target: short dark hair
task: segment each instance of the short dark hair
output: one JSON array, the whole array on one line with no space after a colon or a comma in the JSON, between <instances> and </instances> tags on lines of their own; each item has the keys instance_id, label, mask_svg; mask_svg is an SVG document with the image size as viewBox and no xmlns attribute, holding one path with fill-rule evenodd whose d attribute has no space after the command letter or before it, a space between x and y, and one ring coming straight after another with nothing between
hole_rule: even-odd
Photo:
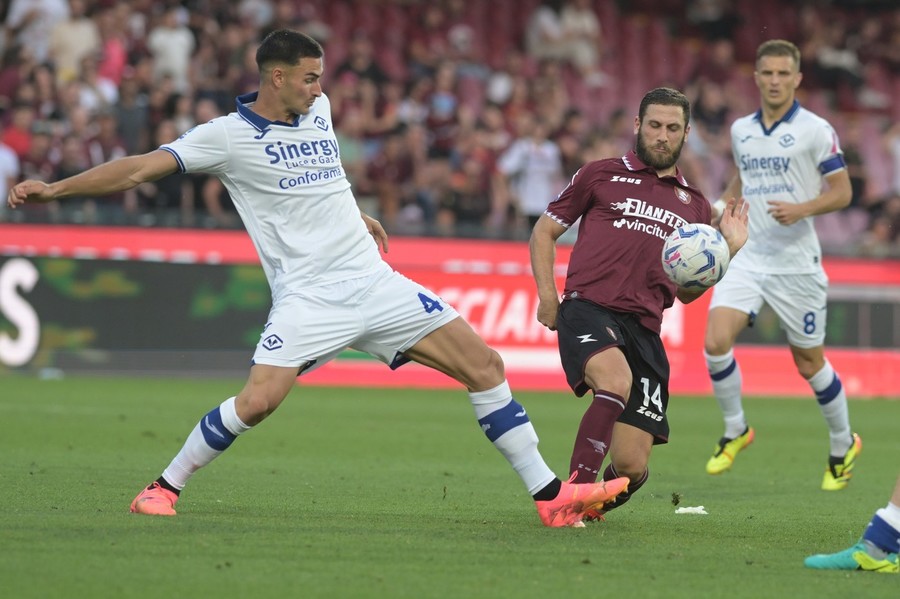
<instances>
[{"instance_id":1,"label":"short dark hair","mask_svg":"<svg viewBox=\"0 0 900 599\"><path fill-rule=\"evenodd\" d=\"M793 58L798 71L800 70L801 57L801 53L798 47L790 41L778 39L774 39L762 43L757 49L756 58L757 64L762 57L767 56L784 56Z\"/></svg>"},{"instance_id":2,"label":"short dark hair","mask_svg":"<svg viewBox=\"0 0 900 599\"><path fill-rule=\"evenodd\" d=\"M260 72L276 63L291 65L296 65L304 58L321 58L325 54L322 46L315 40L309 36L297 31L286 29L271 31L262 41L256 52L256 62Z\"/></svg>"},{"instance_id":3,"label":"short dark hair","mask_svg":"<svg viewBox=\"0 0 900 599\"><path fill-rule=\"evenodd\" d=\"M649 105L655 105L680 106L683 112L685 121L685 126L689 124L691 113L690 102L686 96L681 92L675 89L666 87L660 87L647 92L640 103L639 114L639 121L642 123Z\"/></svg>"}]
</instances>

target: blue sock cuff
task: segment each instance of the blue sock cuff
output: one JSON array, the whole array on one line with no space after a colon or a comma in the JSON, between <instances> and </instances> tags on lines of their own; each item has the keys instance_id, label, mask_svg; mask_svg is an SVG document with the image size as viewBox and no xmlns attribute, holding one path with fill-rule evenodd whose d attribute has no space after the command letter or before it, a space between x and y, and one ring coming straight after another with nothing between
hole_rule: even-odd
<instances>
[{"instance_id":1,"label":"blue sock cuff","mask_svg":"<svg viewBox=\"0 0 900 599\"><path fill-rule=\"evenodd\" d=\"M824 389L815 391L818 403L821 405L825 405L835 399L842 390L842 384L836 373L830 384Z\"/></svg>"},{"instance_id":2,"label":"blue sock cuff","mask_svg":"<svg viewBox=\"0 0 900 599\"><path fill-rule=\"evenodd\" d=\"M895 529L879 516L875 515L865 531L863 538L884 550L891 553L900 553L900 531Z\"/></svg>"},{"instance_id":3,"label":"blue sock cuff","mask_svg":"<svg viewBox=\"0 0 900 599\"><path fill-rule=\"evenodd\" d=\"M491 413L484 417L478 420L482 430L491 442L495 441L504 434L514 428L530 422L525 409L513 399L504 407Z\"/></svg>"},{"instance_id":4,"label":"blue sock cuff","mask_svg":"<svg viewBox=\"0 0 900 599\"><path fill-rule=\"evenodd\" d=\"M229 447L237 436L230 432L224 425L221 417L220 408L216 407L207 414L200 422L200 428L206 443L213 449L219 451L223 451Z\"/></svg>"}]
</instances>

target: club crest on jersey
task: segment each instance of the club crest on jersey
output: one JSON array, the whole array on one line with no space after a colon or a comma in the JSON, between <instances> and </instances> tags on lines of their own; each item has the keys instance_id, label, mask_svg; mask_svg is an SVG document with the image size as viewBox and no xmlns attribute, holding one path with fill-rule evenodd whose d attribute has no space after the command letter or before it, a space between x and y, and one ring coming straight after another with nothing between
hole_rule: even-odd
<instances>
[{"instance_id":1,"label":"club crest on jersey","mask_svg":"<svg viewBox=\"0 0 900 599\"><path fill-rule=\"evenodd\" d=\"M794 137L789 133L784 135L779 139L779 143L782 147L787 148L793 145L796 141Z\"/></svg>"},{"instance_id":2,"label":"club crest on jersey","mask_svg":"<svg viewBox=\"0 0 900 599\"><path fill-rule=\"evenodd\" d=\"M684 204L690 204L691 200L691 197L689 193L681 188L675 187L674 190L676 197Z\"/></svg>"},{"instance_id":3,"label":"club crest on jersey","mask_svg":"<svg viewBox=\"0 0 900 599\"><path fill-rule=\"evenodd\" d=\"M328 131L329 127L328 122L324 118L320 116L315 116L314 123L316 127L323 131Z\"/></svg>"}]
</instances>

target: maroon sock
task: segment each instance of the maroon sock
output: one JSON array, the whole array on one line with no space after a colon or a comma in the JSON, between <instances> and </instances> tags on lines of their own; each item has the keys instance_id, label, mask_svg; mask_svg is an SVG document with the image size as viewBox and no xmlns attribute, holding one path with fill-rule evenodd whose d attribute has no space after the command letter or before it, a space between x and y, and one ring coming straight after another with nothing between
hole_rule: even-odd
<instances>
[{"instance_id":1,"label":"maroon sock","mask_svg":"<svg viewBox=\"0 0 900 599\"><path fill-rule=\"evenodd\" d=\"M629 483L629 487L627 491L617 496L614 501L604 504L604 511L608 511L624 504L645 484L649 477L649 469L646 468L641 478L637 481L633 481ZM602 480L607 481L612 480L620 476L611 463L604 471Z\"/></svg>"},{"instance_id":2,"label":"maroon sock","mask_svg":"<svg viewBox=\"0 0 900 599\"><path fill-rule=\"evenodd\" d=\"M621 396L601 390L596 392L581 421L577 434L570 463L570 473L576 472L575 483L595 482L611 441L613 427L617 419L623 412L625 405L625 401Z\"/></svg>"}]
</instances>

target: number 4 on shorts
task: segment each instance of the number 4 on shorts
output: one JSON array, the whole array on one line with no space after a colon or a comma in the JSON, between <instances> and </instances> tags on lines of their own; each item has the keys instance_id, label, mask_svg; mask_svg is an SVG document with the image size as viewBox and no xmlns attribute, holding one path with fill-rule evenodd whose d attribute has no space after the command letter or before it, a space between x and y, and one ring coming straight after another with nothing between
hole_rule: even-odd
<instances>
[{"instance_id":1,"label":"number 4 on shorts","mask_svg":"<svg viewBox=\"0 0 900 599\"><path fill-rule=\"evenodd\" d=\"M438 311L442 311L443 307L439 301L434 299L427 296L422 293L418 293L418 297L422 304L425 310L429 314L436 310Z\"/></svg>"}]
</instances>

